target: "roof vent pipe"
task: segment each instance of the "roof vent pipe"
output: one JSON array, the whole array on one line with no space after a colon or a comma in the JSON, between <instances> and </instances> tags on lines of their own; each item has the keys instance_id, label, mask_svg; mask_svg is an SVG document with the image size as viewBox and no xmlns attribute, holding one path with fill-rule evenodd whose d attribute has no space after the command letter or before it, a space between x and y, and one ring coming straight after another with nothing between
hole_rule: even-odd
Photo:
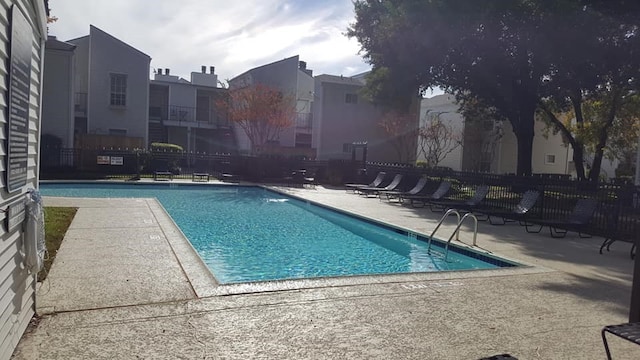
<instances>
[{"instance_id":1,"label":"roof vent pipe","mask_svg":"<svg viewBox=\"0 0 640 360\"><path fill-rule=\"evenodd\" d=\"M170 75L170 69L169 68L165 68L165 75Z\"/></svg>"},{"instance_id":2,"label":"roof vent pipe","mask_svg":"<svg viewBox=\"0 0 640 360\"><path fill-rule=\"evenodd\" d=\"M209 68L210 70L210 74L214 74L215 72L215 68L214 66L210 66Z\"/></svg>"},{"instance_id":3,"label":"roof vent pipe","mask_svg":"<svg viewBox=\"0 0 640 360\"><path fill-rule=\"evenodd\" d=\"M202 65L204 66L201 66L201 73L206 74L206 66Z\"/></svg>"}]
</instances>

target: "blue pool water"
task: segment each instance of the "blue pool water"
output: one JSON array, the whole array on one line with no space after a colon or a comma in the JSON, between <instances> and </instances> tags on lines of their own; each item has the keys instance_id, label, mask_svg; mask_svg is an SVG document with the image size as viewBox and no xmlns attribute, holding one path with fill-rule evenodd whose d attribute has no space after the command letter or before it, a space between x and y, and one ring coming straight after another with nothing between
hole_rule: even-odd
<instances>
[{"instance_id":1,"label":"blue pool water","mask_svg":"<svg viewBox=\"0 0 640 360\"><path fill-rule=\"evenodd\" d=\"M446 262L442 257L440 244L434 247L435 251L427 253L427 243L419 238L411 238L401 231L381 226L258 187L226 186L195 186L95 184L41 184L41 193L46 196L83 197L153 197L159 200L189 240L220 283L227 283L334 276L486 269L509 266L514 264L466 250L450 251Z\"/></svg>"}]
</instances>

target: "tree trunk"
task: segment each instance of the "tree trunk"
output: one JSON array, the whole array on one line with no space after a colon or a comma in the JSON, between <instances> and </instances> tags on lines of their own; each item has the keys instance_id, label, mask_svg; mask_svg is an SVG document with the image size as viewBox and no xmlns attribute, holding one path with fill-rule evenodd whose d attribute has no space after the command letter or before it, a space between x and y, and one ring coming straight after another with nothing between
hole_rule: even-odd
<instances>
[{"instance_id":1,"label":"tree trunk","mask_svg":"<svg viewBox=\"0 0 640 360\"><path fill-rule=\"evenodd\" d=\"M532 152L534 132L536 101L535 100L529 104L527 104L523 101L517 111L512 118L509 119L513 127L517 142L517 162L516 175L521 176L532 176Z\"/></svg>"},{"instance_id":2,"label":"tree trunk","mask_svg":"<svg viewBox=\"0 0 640 360\"><path fill-rule=\"evenodd\" d=\"M584 144L576 139L571 135L574 140L572 143L572 146L574 150L573 158L574 164L576 171L576 175L578 180L585 180L586 178L584 166ZM582 93L580 89L574 89L573 94L570 98L574 111L577 125L579 129L582 129L584 122L584 116L582 110Z\"/></svg>"},{"instance_id":3,"label":"tree trunk","mask_svg":"<svg viewBox=\"0 0 640 360\"><path fill-rule=\"evenodd\" d=\"M581 181L586 179L584 168L584 148L580 142L579 146L573 144L573 158L576 174L577 179Z\"/></svg>"},{"instance_id":4,"label":"tree trunk","mask_svg":"<svg viewBox=\"0 0 640 360\"><path fill-rule=\"evenodd\" d=\"M517 156L517 164L516 175L521 176L532 176L532 155L533 139L534 135L533 130L533 125L531 131L526 132L521 130L516 134L517 142L517 147L518 151Z\"/></svg>"},{"instance_id":5,"label":"tree trunk","mask_svg":"<svg viewBox=\"0 0 640 360\"><path fill-rule=\"evenodd\" d=\"M621 92L618 88L612 91L612 97L610 106L606 121L604 125L600 130L598 137L598 142L596 148L592 165L589 175L589 181L598 182L601 169L602 160L604 155L604 149L608 139L609 131L615 119L615 115L618 110L618 105L620 101L619 96Z\"/></svg>"}]
</instances>

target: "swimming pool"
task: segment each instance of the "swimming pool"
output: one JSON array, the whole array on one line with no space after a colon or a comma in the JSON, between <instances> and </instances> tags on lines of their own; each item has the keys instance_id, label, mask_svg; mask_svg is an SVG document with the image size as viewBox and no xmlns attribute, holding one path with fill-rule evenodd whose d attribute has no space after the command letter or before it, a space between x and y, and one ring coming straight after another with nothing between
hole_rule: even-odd
<instances>
[{"instance_id":1,"label":"swimming pool","mask_svg":"<svg viewBox=\"0 0 640 360\"><path fill-rule=\"evenodd\" d=\"M96 183L74 184L41 184L40 191L45 196L84 197L156 197L180 228L219 282L223 284L245 282L339 276L486 269L515 266L515 264L490 256L468 250L452 247L446 262L441 254L442 244L435 241L430 254L423 238L395 228L383 226L312 204L261 187L203 185L145 184L128 185Z\"/></svg>"}]
</instances>

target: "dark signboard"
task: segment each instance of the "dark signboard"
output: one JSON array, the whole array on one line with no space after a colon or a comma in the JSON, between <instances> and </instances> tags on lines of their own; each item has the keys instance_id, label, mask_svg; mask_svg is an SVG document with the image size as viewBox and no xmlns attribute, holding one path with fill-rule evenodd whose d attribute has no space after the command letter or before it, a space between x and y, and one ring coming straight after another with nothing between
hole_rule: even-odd
<instances>
[{"instance_id":1,"label":"dark signboard","mask_svg":"<svg viewBox=\"0 0 640 360\"><path fill-rule=\"evenodd\" d=\"M9 81L8 86L9 90L8 119L7 126L8 142L6 171L7 177L7 191L12 192L21 189L27 182L28 135L29 127L29 105L31 70L32 42L32 30L27 20L16 5L13 5L11 17L11 28L9 70Z\"/></svg>"}]
</instances>

